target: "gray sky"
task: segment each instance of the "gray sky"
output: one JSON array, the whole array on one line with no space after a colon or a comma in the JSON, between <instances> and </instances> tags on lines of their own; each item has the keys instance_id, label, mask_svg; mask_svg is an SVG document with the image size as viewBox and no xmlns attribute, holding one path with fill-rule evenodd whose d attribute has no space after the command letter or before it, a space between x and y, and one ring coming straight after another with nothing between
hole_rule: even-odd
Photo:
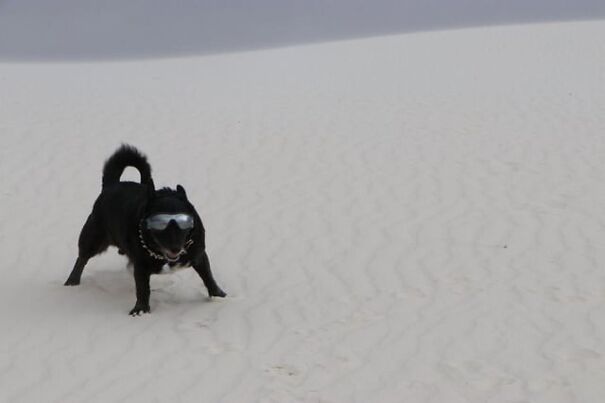
<instances>
[{"instance_id":1,"label":"gray sky","mask_svg":"<svg viewBox=\"0 0 605 403\"><path fill-rule=\"evenodd\" d=\"M531 22L605 18L605 0L336 0L52 0L0 0L0 60L23 60L56 59L62 60L127 58L214 53L395 33L459 27Z\"/></svg>"}]
</instances>

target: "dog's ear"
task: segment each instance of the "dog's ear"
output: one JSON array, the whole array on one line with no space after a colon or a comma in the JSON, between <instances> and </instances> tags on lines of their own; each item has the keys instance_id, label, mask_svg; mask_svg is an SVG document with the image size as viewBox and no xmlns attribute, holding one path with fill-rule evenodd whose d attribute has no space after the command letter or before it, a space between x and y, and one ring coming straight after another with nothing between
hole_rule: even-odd
<instances>
[{"instance_id":1,"label":"dog's ear","mask_svg":"<svg viewBox=\"0 0 605 403\"><path fill-rule=\"evenodd\" d=\"M187 200L187 196L184 188L179 184L176 186L176 190L178 195L179 196L184 199Z\"/></svg>"}]
</instances>

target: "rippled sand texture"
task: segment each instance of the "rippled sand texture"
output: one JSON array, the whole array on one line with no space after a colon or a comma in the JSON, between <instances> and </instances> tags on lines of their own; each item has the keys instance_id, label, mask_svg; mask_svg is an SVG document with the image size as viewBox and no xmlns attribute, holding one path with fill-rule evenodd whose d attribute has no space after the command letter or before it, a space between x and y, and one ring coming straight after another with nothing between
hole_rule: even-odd
<instances>
[{"instance_id":1,"label":"rippled sand texture","mask_svg":"<svg viewBox=\"0 0 605 403\"><path fill-rule=\"evenodd\" d=\"M0 64L0 168L2 276L0 283L0 401L16 402L202 401L207 402L490 402L598 403L605 397L605 79L605 21L487 28L404 35L207 57L90 64ZM134 302L134 283L123 258L113 250L89 262L79 288L61 286L74 263L78 233L100 188L102 162L123 141L135 144L149 155L157 185L184 185L206 224L209 253L216 277L230 298L209 301L193 270L152 279L152 314L133 319L126 314Z\"/></svg>"}]
</instances>

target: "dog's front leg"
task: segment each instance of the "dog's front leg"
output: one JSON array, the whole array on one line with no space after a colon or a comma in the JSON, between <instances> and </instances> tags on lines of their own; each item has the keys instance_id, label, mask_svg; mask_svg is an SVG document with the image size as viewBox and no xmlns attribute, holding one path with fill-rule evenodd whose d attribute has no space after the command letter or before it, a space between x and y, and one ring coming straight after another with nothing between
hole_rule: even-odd
<instances>
[{"instance_id":1,"label":"dog's front leg","mask_svg":"<svg viewBox=\"0 0 605 403\"><path fill-rule=\"evenodd\" d=\"M201 259L197 262L193 264L193 267L203 281L205 286L207 289L210 297L226 297L227 294L219 287L213 277L212 273L210 269L210 265L208 257L205 251L201 254Z\"/></svg>"},{"instance_id":2,"label":"dog's front leg","mask_svg":"<svg viewBox=\"0 0 605 403\"><path fill-rule=\"evenodd\" d=\"M143 313L149 313L150 311L149 301L150 295L150 274L148 270L144 267L135 264L134 273L137 300L134 308L130 311L130 315L137 316Z\"/></svg>"}]
</instances>

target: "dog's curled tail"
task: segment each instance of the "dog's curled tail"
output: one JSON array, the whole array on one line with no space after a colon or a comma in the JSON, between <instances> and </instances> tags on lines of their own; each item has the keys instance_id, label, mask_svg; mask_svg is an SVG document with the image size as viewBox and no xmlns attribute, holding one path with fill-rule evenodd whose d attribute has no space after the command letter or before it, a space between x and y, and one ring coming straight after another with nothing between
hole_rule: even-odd
<instances>
[{"instance_id":1,"label":"dog's curled tail","mask_svg":"<svg viewBox=\"0 0 605 403\"><path fill-rule=\"evenodd\" d=\"M105 163L103 171L102 186L103 188L120 182L120 178L125 168L129 166L134 167L139 171L141 179L141 184L145 185L149 185L153 188L153 181L151 175L151 167L147 161L147 157L131 145L123 144Z\"/></svg>"}]
</instances>

